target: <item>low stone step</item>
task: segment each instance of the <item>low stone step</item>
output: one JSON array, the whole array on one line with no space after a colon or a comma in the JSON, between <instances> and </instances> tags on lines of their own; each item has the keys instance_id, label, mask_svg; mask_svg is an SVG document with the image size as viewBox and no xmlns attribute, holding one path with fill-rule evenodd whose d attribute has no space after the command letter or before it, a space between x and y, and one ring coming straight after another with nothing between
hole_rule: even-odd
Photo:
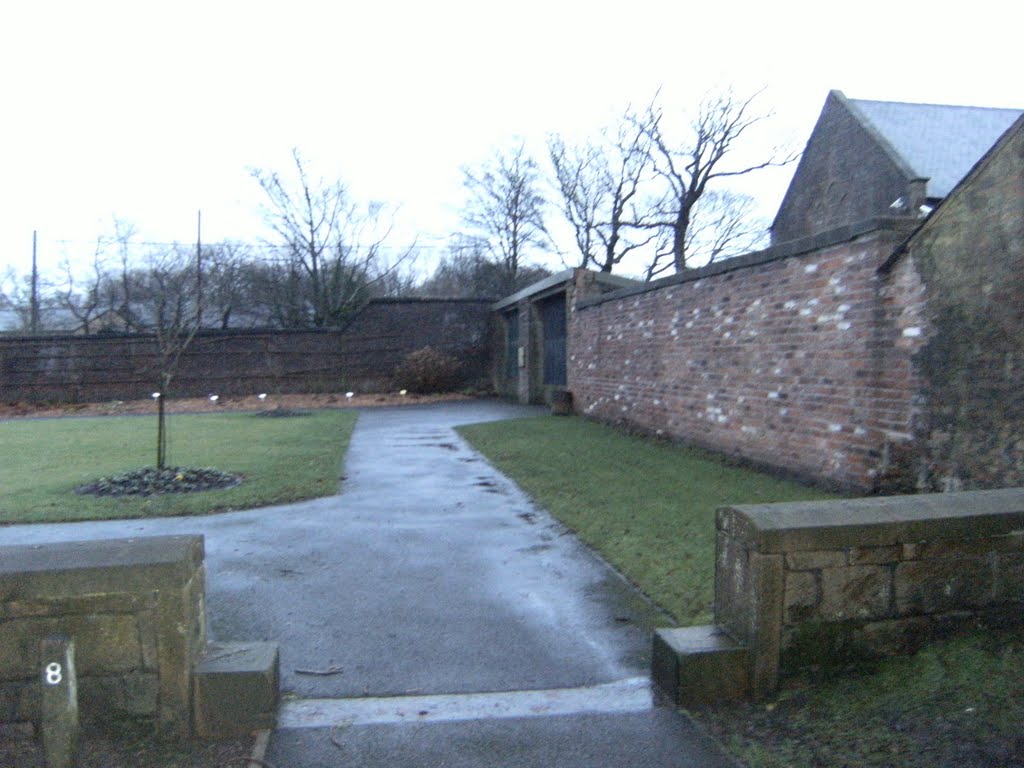
<instances>
[{"instance_id":1,"label":"low stone step","mask_svg":"<svg viewBox=\"0 0 1024 768\"><path fill-rule=\"evenodd\" d=\"M194 718L196 734L203 738L223 738L244 735L258 729L273 728L275 724L279 687L279 651L277 643L266 642L209 643L194 672Z\"/></svg>"},{"instance_id":2,"label":"low stone step","mask_svg":"<svg viewBox=\"0 0 1024 768\"><path fill-rule=\"evenodd\" d=\"M748 647L736 641L716 624L683 628L661 628L654 631L652 657L652 683L675 705L682 706L743 698L750 692L749 670L750 656Z\"/></svg>"}]
</instances>

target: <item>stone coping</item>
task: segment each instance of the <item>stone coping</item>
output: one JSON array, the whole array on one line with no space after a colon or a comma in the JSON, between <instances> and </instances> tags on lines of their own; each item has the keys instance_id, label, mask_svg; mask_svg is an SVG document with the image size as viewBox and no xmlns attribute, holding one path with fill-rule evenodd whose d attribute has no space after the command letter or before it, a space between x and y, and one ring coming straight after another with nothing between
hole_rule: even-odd
<instances>
[{"instance_id":1,"label":"stone coping","mask_svg":"<svg viewBox=\"0 0 1024 768\"><path fill-rule=\"evenodd\" d=\"M46 573L62 573L67 593L75 593L89 588L89 582L96 580L107 581L118 578L125 569L133 569L133 580L141 572L148 571L156 577L188 576L204 563L204 541L201 535L178 535L66 542L34 545L0 546L0 579L7 581L29 578ZM67 578L73 572L73 578Z\"/></svg>"},{"instance_id":2,"label":"stone coping","mask_svg":"<svg viewBox=\"0 0 1024 768\"><path fill-rule=\"evenodd\" d=\"M994 490L826 501L744 505L719 508L716 517L717 528L744 543L752 550L765 554L893 545L927 540L975 538L1012 534L1024 534L1024 487Z\"/></svg>"}]
</instances>

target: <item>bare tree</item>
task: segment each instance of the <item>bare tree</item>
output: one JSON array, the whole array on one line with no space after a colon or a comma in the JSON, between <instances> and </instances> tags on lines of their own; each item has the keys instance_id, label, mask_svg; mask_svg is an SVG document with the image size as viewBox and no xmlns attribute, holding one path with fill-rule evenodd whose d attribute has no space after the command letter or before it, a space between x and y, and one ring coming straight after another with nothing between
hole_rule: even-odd
<instances>
[{"instance_id":1,"label":"bare tree","mask_svg":"<svg viewBox=\"0 0 1024 768\"><path fill-rule=\"evenodd\" d=\"M645 247L658 237L649 222L650 211L643 191L648 182L652 165L648 135L633 123L627 121L619 126L617 135L610 139L604 132L599 143L590 142L572 148L558 135L549 136L548 148L562 205L562 212L573 230L582 268L594 265L602 272L609 272L629 254Z\"/></svg>"},{"instance_id":2,"label":"bare tree","mask_svg":"<svg viewBox=\"0 0 1024 768\"><path fill-rule=\"evenodd\" d=\"M59 325L59 317L55 317L54 308L50 299L53 287L50 281L35 271L20 275L9 267L3 280L7 285L6 290L0 294L0 309L6 308L13 316L14 323L8 322L8 329L20 334L33 334L56 331Z\"/></svg>"},{"instance_id":3,"label":"bare tree","mask_svg":"<svg viewBox=\"0 0 1024 768\"><path fill-rule=\"evenodd\" d=\"M468 231L456 240L456 248L478 248L503 267L505 283L508 287L515 286L518 275L532 249L543 248L550 243L544 220L545 200L540 190L541 176L537 163L527 155L524 144L520 143L509 151L500 151L476 168L464 168L464 183L469 195L462 217Z\"/></svg>"},{"instance_id":4,"label":"bare tree","mask_svg":"<svg viewBox=\"0 0 1024 768\"><path fill-rule=\"evenodd\" d=\"M398 298L411 295L414 291L420 278L412 267L419 254L419 250L414 246L406 251L409 257L397 267L388 271L367 288L367 296L372 299L385 298Z\"/></svg>"},{"instance_id":5,"label":"bare tree","mask_svg":"<svg viewBox=\"0 0 1024 768\"><path fill-rule=\"evenodd\" d=\"M118 307L110 306L111 310L119 313L123 318L126 330L133 330L132 300L133 302L131 273L133 266L131 258L132 240L136 233L135 225L117 217L113 219L114 234L113 239L117 243L120 266L120 294L110 291L109 298L120 303Z\"/></svg>"},{"instance_id":6,"label":"bare tree","mask_svg":"<svg viewBox=\"0 0 1024 768\"><path fill-rule=\"evenodd\" d=\"M300 328L309 325L309 306L304 297L304 279L299 267L293 260L265 258L261 260L247 263L244 268L248 299L250 308L261 320L259 324L279 328Z\"/></svg>"},{"instance_id":7,"label":"bare tree","mask_svg":"<svg viewBox=\"0 0 1024 768\"><path fill-rule=\"evenodd\" d=\"M4 273L0 275L0 309L10 310L14 308L14 303L8 295L11 292L17 281L17 276L13 268L8 266Z\"/></svg>"},{"instance_id":8,"label":"bare tree","mask_svg":"<svg viewBox=\"0 0 1024 768\"><path fill-rule=\"evenodd\" d=\"M216 328L226 329L230 327L233 316L237 317L239 313L251 312L246 281L246 264L252 260L251 248L244 243L226 241L224 242L202 247L202 278L204 287L203 298L206 313L214 315Z\"/></svg>"},{"instance_id":9,"label":"bare tree","mask_svg":"<svg viewBox=\"0 0 1024 768\"><path fill-rule=\"evenodd\" d=\"M31 326L31 294L29 283L30 278L18 275L12 267L8 267L4 277L5 288L0 297L0 308L5 308L12 312L16 322L10 327L11 331L22 333L28 332Z\"/></svg>"},{"instance_id":10,"label":"bare tree","mask_svg":"<svg viewBox=\"0 0 1024 768\"><path fill-rule=\"evenodd\" d=\"M275 172L253 169L252 175L267 195L266 218L281 241L279 249L281 271L286 275L286 282L273 300L282 303L273 311L284 325L322 327L342 324L366 299L367 290L392 272L413 253L411 247L392 259L386 258L383 244L391 229L383 203L373 202L363 207L351 199L347 188L342 181L311 180L301 153L296 149L291 153L295 164L295 178L286 178Z\"/></svg>"},{"instance_id":11,"label":"bare tree","mask_svg":"<svg viewBox=\"0 0 1024 768\"><path fill-rule=\"evenodd\" d=\"M15 330L13 320L17 318L16 309L12 301L7 294L10 288L6 285L9 275L4 275L0 277L0 334Z\"/></svg>"},{"instance_id":12,"label":"bare tree","mask_svg":"<svg viewBox=\"0 0 1024 768\"><path fill-rule=\"evenodd\" d=\"M140 244L134 241L136 231L133 223L114 217L112 233L102 235L97 238L91 262L87 271L76 273L72 259L66 256L62 262L63 282L54 286L48 302L76 323L74 330L89 334L107 330L117 330L126 332L147 330L153 324L143 321L144 317L153 315L149 303L152 297L148 292L151 279L148 274L152 253L145 257L140 250ZM111 250L117 265L111 267ZM65 320L61 327L72 329Z\"/></svg>"},{"instance_id":13,"label":"bare tree","mask_svg":"<svg viewBox=\"0 0 1024 768\"><path fill-rule=\"evenodd\" d=\"M159 381L157 447L157 469L166 468L167 448L167 436L165 406L181 357L190 345L200 326L201 309L195 289L195 277L191 255L183 248L175 246L166 251L151 251L147 259L147 267L125 278L126 283L133 283L130 287L152 314L145 320L154 332L157 349L157 376Z\"/></svg>"},{"instance_id":14,"label":"bare tree","mask_svg":"<svg viewBox=\"0 0 1024 768\"><path fill-rule=\"evenodd\" d=\"M56 302L59 307L70 314L78 325L78 330L87 335L95 330L94 323L103 310L104 301L110 280L110 276L104 261L105 240L101 236L97 240L88 276L83 280L76 280L71 258L65 257L60 265L64 273L64 283L55 293Z\"/></svg>"},{"instance_id":15,"label":"bare tree","mask_svg":"<svg viewBox=\"0 0 1024 768\"><path fill-rule=\"evenodd\" d=\"M756 203L750 196L728 190L707 190L694 206L686 237L686 254L689 263L707 264L747 253L767 245L768 235L768 222L756 214ZM675 268L672 246L674 231L668 227L662 234L662 239L646 266L644 279L649 281Z\"/></svg>"},{"instance_id":16,"label":"bare tree","mask_svg":"<svg viewBox=\"0 0 1024 768\"><path fill-rule=\"evenodd\" d=\"M699 254L706 258L708 263L747 253L767 245L769 223L757 214L755 201L751 196L730 190L708 190L697 203L695 216L691 222L687 251L691 254Z\"/></svg>"},{"instance_id":17,"label":"bare tree","mask_svg":"<svg viewBox=\"0 0 1024 768\"><path fill-rule=\"evenodd\" d=\"M550 276L550 271L541 267L521 266L518 271L515 284L510 285L504 265L490 258L479 245L468 244L463 247L454 246L446 257L442 258L430 277L423 281L415 290L416 295L432 298L485 298L498 299L532 283Z\"/></svg>"},{"instance_id":18,"label":"bare tree","mask_svg":"<svg viewBox=\"0 0 1024 768\"><path fill-rule=\"evenodd\" d=\"M760 169L788 164L796 159L796 154L773 151L765 158L755 162L735 161L742 153L735 151L749 131L771 115L754 110L754 103L760 92L747 96L738 96L730 89L705 96L691 125L691 135L685 141L675 141L668 135L662 109L655 98L644 114L635 116L634 121L650 140L655 173L663 180L667 189L661 205L659 226L668 232L668 249L674 270L679 273L687 268L690 254L688 235L698 202L716 180L745 175Z\"/></svg>"}]
</instances>

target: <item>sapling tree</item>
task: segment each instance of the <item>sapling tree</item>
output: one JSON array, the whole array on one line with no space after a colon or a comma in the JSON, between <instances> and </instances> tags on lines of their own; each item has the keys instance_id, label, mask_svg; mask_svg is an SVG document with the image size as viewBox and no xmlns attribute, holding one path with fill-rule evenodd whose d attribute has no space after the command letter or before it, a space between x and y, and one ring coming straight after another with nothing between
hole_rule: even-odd
<instances>
[{"instance_id":1,"label":"sapling tree","mask_svg":"<svg viewBox=\"0 0 1024 768\"><path fill-rule=\"evenodd\" d=\"M156 365L159 390L153 395L157 401L158 421L156 460L158 470L166 469L167 438L165 402L182 356L192 342L199 329L202 312L202 301L196 287L197 276L190 268L191 259L177 246L168 251L150 253L146 268L136 273L131 290L141 298L152 313L150 320L157 349Z\"/></svg>"}]
</instances>

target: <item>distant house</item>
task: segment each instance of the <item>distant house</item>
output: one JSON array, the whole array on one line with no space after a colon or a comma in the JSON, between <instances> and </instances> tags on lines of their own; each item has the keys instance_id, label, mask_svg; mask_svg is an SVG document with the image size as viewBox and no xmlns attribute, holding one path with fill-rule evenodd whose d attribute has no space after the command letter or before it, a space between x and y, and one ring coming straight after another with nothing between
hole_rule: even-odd
<instances>
[{"instance_id":1,"label":"distant house","mask_svg":"<svg viewBox=\"0 0 1024 768\"><path fill-rule=\"evenodd\" d=\"M841 91L833 90L828 96L771 229L773 244L791 241L883 216L921 216L943 200L1023 112L1019 110L848 99Z\"/></svg>"}]
</instances>

